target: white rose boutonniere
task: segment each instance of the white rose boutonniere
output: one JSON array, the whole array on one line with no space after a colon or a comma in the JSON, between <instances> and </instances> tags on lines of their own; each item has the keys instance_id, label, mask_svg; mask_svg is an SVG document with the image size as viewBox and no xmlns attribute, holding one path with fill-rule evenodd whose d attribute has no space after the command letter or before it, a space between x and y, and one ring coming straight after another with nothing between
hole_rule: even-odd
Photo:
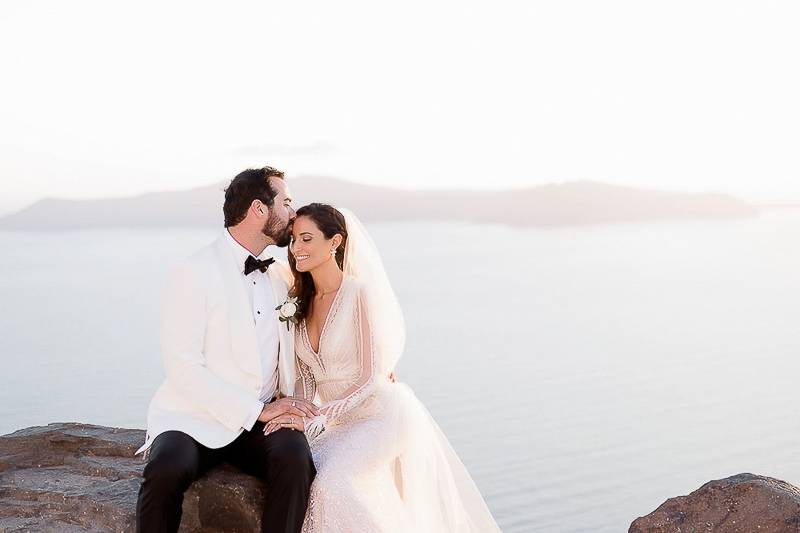
<instances>
[{"instance_id":1,"label":"white rose boutonniere","mask_svg":"<svg viewBox=\"0 0 800 533\"><path fill-rule=\"evenodd\" d=\"M297 325L298 323L298 319L296 315L299 309L298 304L298 297L288 297L286 301L275 308L278 312L279 320L286 323L287 331L290 327L290 323Z\"/></svg>"}]
</instances>

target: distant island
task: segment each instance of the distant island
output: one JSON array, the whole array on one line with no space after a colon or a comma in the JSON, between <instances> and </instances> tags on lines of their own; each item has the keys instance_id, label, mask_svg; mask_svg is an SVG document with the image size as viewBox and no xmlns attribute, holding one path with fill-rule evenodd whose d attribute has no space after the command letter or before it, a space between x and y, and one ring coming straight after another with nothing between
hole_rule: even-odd
<instances>
[{"instance_id":1,"label":"distant island","mask_svg":"<svg viewBox=\"0 0 800 533\"><path fill-rule=\"evenodd\" d=\"M757 215L760 210L754 205L727 194L704 193L700 194L656 191L588 181L575 181L514 190L492 191L465 191L453 190L417 191L368 186L334 178L300 177L288 179L297 206L316 201L349 207L366 221L448 220L530 226L551 227L666 220L745 218ZM109 227L220 227L222 223L221 207L225 182L220 184L182 191L150 193L133 197L85 200L43 199L20 211L0 218L0 230L67 230Z\"/></svg>"}]
</instances>

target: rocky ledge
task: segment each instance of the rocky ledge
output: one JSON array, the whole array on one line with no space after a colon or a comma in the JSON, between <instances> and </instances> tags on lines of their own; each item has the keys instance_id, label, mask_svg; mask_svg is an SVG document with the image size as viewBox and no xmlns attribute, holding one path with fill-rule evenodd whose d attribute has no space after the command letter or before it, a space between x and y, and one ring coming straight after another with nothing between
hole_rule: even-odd
<instances>
[{"instance_id":1,"label":"rocky ledge","mask_svg":"<svg viewBox=\"0 0 800 533\"><path fill-rule=\"evenodd\" d=\"M651 513L634 521L629 528L629 533L779 533L800 532L800 489L781 480L747 473L743 473L723 479L709 482L688 495L671 498Z\"/></svg>"},{"instance_id":2,"label":"rocky ledge","mask_svg":"<svg viewBox=\"0 0 800 533\"><path fill-rule=\"evenodd\" d=\"M144 440L144 431L71 423L59 423L41 427L28 428L0 437L0 533L28 531L76 532L131 532L135 530L135 506L144 463L142 458L133 454ZM247 533L260 531L260 511L264 488L258 480L223 465L193 484L185 496L181 529L182 533L235 532Z\"/></svg>"},{"instance_id":3,"label":"rocky ledge","mask_svg":"<svg viewBox=\"0 0 800 533\"><path fill-rule=\"evenodd\" d=\"M79 424L60 423L25 429L0 438L0 533L27 531L76 532L130 532L135 530L134 512L144 461L133 454L144 438L144 431ZM725 479L709 482L687 496L671 498L647 516L636 519L629 528L629 533L773 533L800 532L800 489L780 480L751 474L740 474ZM248 533L260 530L260 506L264 496L260 481L223 465L213 470L192 485L184 500L181 533L236 532Z\"/></svg>"}]
</instances>

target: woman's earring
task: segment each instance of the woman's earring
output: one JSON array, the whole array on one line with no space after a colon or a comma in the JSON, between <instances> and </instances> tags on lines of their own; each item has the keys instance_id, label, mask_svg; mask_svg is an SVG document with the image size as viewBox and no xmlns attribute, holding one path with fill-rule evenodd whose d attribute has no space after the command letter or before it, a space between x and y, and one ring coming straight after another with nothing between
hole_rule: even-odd
<instances>
[{"instance_id":1,"label":"woman's earring","mask_svg":"<svg viewBox=\"0 0 800 533\"><path fill-rule=\"evenodd\" d=\"M330 252L331 255L334 256L336 255L336 249L332 249Z\"/></svg>"}]
</instances>

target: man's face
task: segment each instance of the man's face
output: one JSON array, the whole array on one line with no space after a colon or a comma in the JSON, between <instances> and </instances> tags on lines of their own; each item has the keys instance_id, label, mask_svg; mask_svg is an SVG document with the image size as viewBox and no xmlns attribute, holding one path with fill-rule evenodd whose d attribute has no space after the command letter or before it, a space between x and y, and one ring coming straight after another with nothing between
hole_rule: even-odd
<instances>
[{"instance_id":1,"label":"man's face","mask_svg":"<svg viewBox=\"0 0 800 533\"><path fill-rule=\"evenodd\" d=\"M270 177L270 184L277 193L273 205L269 210L269 214L262 231L265 235L273 240L278 247L286 247L290 243L291 237L292 222L296 215L292 205L292 199L288 188L284 179L274 177Z\"/></svg>"}]
</instances>

